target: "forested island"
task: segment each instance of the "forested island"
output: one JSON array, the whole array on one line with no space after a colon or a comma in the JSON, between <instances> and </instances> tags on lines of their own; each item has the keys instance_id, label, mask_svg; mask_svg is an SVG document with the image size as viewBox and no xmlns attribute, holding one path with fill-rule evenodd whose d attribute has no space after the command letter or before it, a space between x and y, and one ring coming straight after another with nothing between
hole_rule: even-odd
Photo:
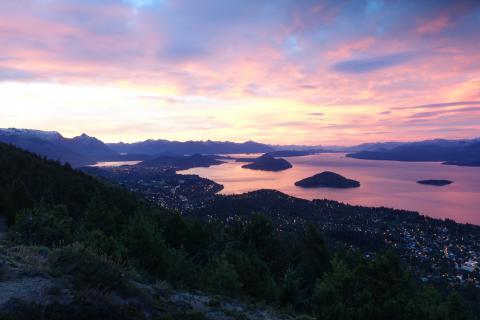
<instances>
[{"instance_id":1,"label":"forested island","mask_svg":"<svg viewBox=\"0 0 480 320\"><path fill-rule=\"evenodd\" d=\"M293 167L287 160L279 158L275 158L268 154L265 154L257 158L250 160L253 162L243 165L242 168L255 170L268 171L282 171Z\"/></svg>"},{"instance_id":2,"label":"forested island","mask_svg":"<svg viewBox=\"0 0 480 320\"><path fill-rule=\"evenodd\" d=\"M322 187L327 188L353 188L360 187L360 183L356 180L348 179L336 173L328 171L326 171L315 175L295 182L295 185L304 188L318 188Z\"/></svg>"},{"instance_id":3,"label":"forested island","mask_svg":"<svg viewBox=\"0 0 480 320\"><path fill-rule=\"evenodd\" d=\"M438 180L432 179L428 179L430 180L420 180L416 182L419 184L429 185L436 186L444 186L452 184L452 181L448 180L436 179Z\"/></svg>"}]
</instances>

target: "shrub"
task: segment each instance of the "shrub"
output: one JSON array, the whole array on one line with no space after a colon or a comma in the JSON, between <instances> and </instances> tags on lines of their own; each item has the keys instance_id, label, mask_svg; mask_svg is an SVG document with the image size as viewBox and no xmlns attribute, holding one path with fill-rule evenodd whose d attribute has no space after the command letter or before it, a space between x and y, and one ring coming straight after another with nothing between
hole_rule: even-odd
<instances>
[{"instance_id":1,"label":"shrub","mask_svg":"<svg viewBox=\"0 0 480 320\"><path fill-rule=\"evenodd\" d=\"M28 244L52 246L62 244L66 244L71 243L73 239L72 232L72 220L69 215L68 209L64 205L50 206L46 206L42 204L32 209L26 209L17 214L15 221L10 234L10 239L23 244Z\"/></svg>"},{"instance_id":2,"label":"shrub","mask_svg":"<svg viewBox=\"0 0 480 320\"><path fill-rule=\"evenodd\" d=\"M204 273L204 279L206 287L211 291L218 294L234 296L238 294L242 286L242 284L239 279L239 277L233 266L227 259L223 254L222 256L214 258L205 268Z\"/></svg>"},{"instance_id":3,"label":"shrub","mask_svg":"<svg viewBox=\"0 0 480 320\"><path fill-rule=\"evenodd\" d=\"M148 215L141 214L137 214L130 219L123 236L123 243L127 250L129 257L136 261L138 266L152 275L162 278L165 277L167 269L167 247L162 237L162 235L153 218Z\"/></svg>"},{"instance_id":4,"label":"shrub","mask_svg":"<svg viewBox=\"0 0 480 320\"><path fill-rule=\"evenodd\" d=\"M92 250L78 244L73 245L60 249L52 254L52 264L60 274L66 274L72 276L72 281L75 287L80 290L84 289L95 288L104 291L117 291L122 294L129 294L131 291L131 287L125 279L123 269L104 255L100 255Z\"/></svg>"}]
</instances>

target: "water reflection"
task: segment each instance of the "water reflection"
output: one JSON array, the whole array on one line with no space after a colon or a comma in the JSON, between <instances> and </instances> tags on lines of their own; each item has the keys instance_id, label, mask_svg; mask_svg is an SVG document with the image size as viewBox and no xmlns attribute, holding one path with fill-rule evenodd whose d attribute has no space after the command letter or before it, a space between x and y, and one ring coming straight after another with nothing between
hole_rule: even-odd
<instances>
[{"instance_id":1,"label":"water reflection","mask_svg":"<svg viewBox=\"0 0 480 320\"><path fill-rule=\"evenodd\" d=\"M99 162L90 166L97 167L116 167L126 165L134 165L139 163L142 161L108 161L106 162Z\"/></svg>"},{"instance_id":2,"label":"water reflection","mask_svg":"<svg viewBox=\"0 0 480 320\"><path fill-rule=\"evenodd\" d=\"M264 188L275 189L294 196L307 199L330 199L352 204L367 206L384 206L412 210L437 218L451 218L457 221L480 224L480 168L447 166L434 162L417 162L374 161L345 158L344 154L321 154L309 156L287 158L295 167L281 172L264 172L240 168L245 163L229 162L221 165L208 168L195 168L178 173L198 174L203 177L213 180L224 185L223 194L236 194ZM361 187L352 189L329 189L325 188L311 189L304 189L294 186L295 182L301 179L326 170L333 171L351 179L361 181ZM452 185L440 187L416 184L416 181L426 179L445 179L453 181Z\"/></svg>"}]
</instances>

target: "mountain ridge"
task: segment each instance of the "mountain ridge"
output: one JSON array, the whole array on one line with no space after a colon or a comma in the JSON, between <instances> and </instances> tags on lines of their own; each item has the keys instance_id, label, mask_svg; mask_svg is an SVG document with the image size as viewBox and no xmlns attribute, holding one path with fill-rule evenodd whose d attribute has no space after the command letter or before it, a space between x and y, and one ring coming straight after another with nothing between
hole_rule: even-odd
<instances>
[{"instance_id":1,"label":"mountain ridge","mask_svg":"<svg viewBox=\"0 0 480 320\"><path fill-rule=\"evenodd\" d=\"M185 155L198 153L203 154L219 154L254 153L263 153L273 151L275 150L268 145L252 141L251 140L241 143L226 141L214 141L210 140L202 141L197 141L191 140L183 142L179 141L171 141L163 139L154 140L152 139L131 143L126 143L122 142L118 143L107 143L107 146L119 153L132 153L154 155L168 152Z\"/></svg>"},{"instance_id":2,"label":"mountain ridge","mask_svg":"<svg viewBox=\"0 0 480 320\"><path fill-rule=\"evenodd\" d=\"M270 153L281 151L291 151L328 150L332 152L349 152L348 157L362 159L381 160L416 161L441 161L451 165L474 166L480 166L480 138L451 140L447 139L436 139L413 142L388 142L366 143L348 147L330 146L270 145L249 140L241 143L236 142L207 140L203 141L171 141L163 139L152 139L131 143L105 143L99 139L84 133L72 138L63 137L58 131L45 131L33 129L0 128L0 142L8 143L51 159L70 164L75 167L90 165L103 161L143 160L169 153L180 155L205 154Z\"/></svg>"},{"instance_id":3,"label":"mountain ridge","mask_svg":"<svg viewBox=\"0 0 480 320\"><path fill-rule=\"evenodd\" d=\"M85 134L71 138L65 138L59 132L53 131L45 131L30 129L23 129L10 128L6 129L0 129L0 142L11 144L23 149L45 157L49 159L65 163L69 162L72 166L76 167L94 164L98 161L110 158L115 158L121 155L112 150L101 141L94 137L91 137Z\"/></svg>"},{"instance_id":4,"label":"mountain ridge","mask_svg":"<svg viewBox=\"0 0 480 320\"><path fill-rule=\"evenodd\" d=\"M371 151L361 151L347 154L347 157L359 159L374 160L412 161L435 161L444 162L448 164L468 166L480 166L480 142L478 139L462 140L456 140L436 139L431 140L409 143L398 146L392 149L379 149Z\"/></svg>"}]
</instances>

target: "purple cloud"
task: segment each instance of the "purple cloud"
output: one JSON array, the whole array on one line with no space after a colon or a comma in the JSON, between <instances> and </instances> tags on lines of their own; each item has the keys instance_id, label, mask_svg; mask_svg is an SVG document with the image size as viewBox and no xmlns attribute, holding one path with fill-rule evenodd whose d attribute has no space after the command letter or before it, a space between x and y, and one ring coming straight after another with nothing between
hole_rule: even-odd
<instances>
[{"instance_id":1,"label":"purple cloud","mask_svg":"<svg viewBox=\"0 0 480 320\"><path fill-rule=\"evenodd\" d=\"M332 67L333 70L341 73L352 74L364 73L371 72L395 66L403 64L417 58L419 55L415 53L409 52L400 52L402 53L388 54L390 55L379 56L371 58L361 59L348 60L336 63Z\"/></svg>"}]
</instances>

